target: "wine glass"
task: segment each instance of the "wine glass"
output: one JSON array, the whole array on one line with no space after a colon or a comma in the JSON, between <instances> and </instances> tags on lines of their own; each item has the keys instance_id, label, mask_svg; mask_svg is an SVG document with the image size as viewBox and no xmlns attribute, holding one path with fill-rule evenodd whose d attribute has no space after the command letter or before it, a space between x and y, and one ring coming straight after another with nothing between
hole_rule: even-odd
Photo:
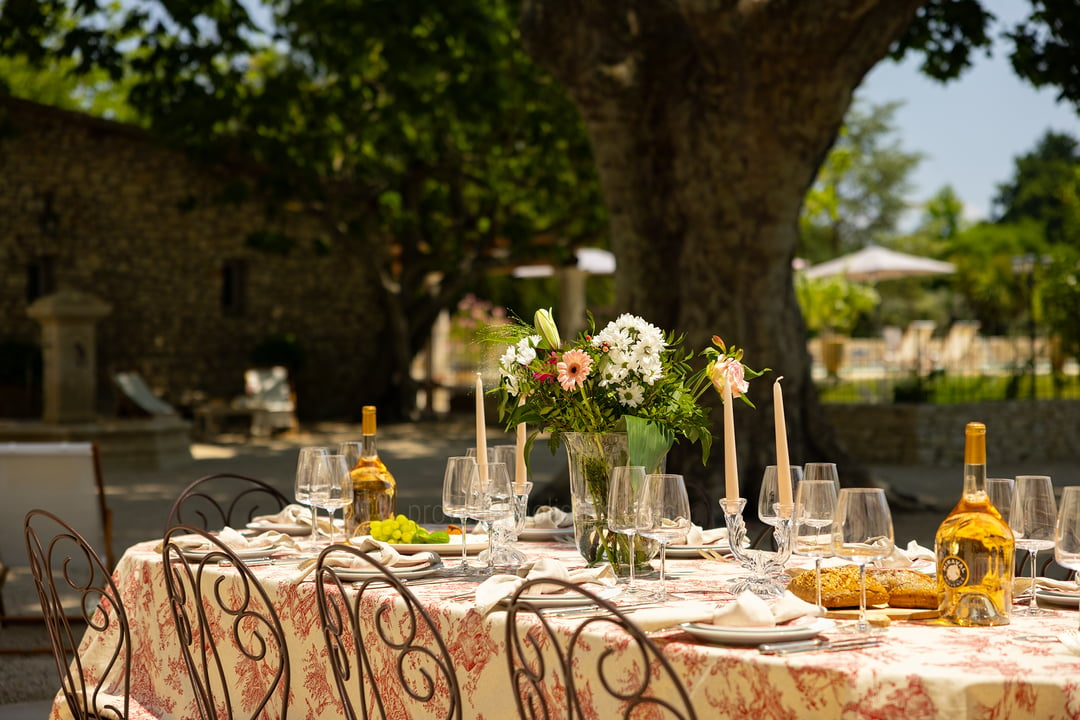
<instances>
[{"instance_id":1,"label":"wine glass","mask_svg":"<svg viewBox=\"0 0 1080 720\"><path fill-rule=\"evenodd\" d=\"M311 500L316 506L326 509L330 516L330 544L335 543L335 511L339 508L345 508L353 502L353 487L348 465L345 456L340 454L317 455L313 461L313 474L311 488Z\"/></svg>"},{"instance_id":2,"label":"wine glass","mask_svg":"<svg viewBox=\"0 0 1080 720\"><path fill-rule=\"evenodd\" d=\"M346 456L346 461L350 469L354 468L362 454L363 447L363 443L359 441L344 441L339 443L337 453Z\"/></svg>"},{"instance_id":3,"label":"wine glass","mask_svg":"<svg viewBox=\"0 0 1080 720\"><path fill-rule=\"evenodd\" d=\"M1016 547L1028 551L1031 564L1031 586L1028 592L1029 604L1025 615L1031 616L1045 614L1049 612L1037 608L1036 593L1037 555L1039 551L1054 547L1054 537L1057 509L1052 482L1050 476L1032 475L1019 475L1015 479L1011 508L1009 514L1009 523L1014 535Z\"/></svg>"},{"instance_id":4,"label":"wine glass","mask_svg":"<svg viewBox=\"0 0 1080 720\"><path fill-rule=\"evenodd\" d=\"M780 502L779 495L777 466L770 465L765 468L759 493L758 510L758 518L765 524L775 526L778 520L775 506ZM802 467L792 465L790 469L791 475L791 485L794 492L802 478Z\"/></svg>"},{"instance_id":5,"label":"wine glass","mask_svg":"<svg viewBox=\"0 0 1080 720\"><path fill-rule=\"evenodd\" d=\"M836 556L848 559L860 567L860 605L859 618L854 628L858 633L870 633L870 627L866 614L866 565L869 561L890 556L894 547L894 536L891 516L884 490L877 488L844 488L839 492L832 534L832 551Z\"/></svg>"},{"instance_id":6,"label":"wine glass","mask_svg":"<svg viewBox=\"0 0 1080 720\"><path fill-rule=\"evenodd\" d=\"M804 478L798 485L795 501L794 552L813 557L815 562L816 604L821 608L821 559L833 555L831 540L832 529L838 497L837 489L832 479L808 479Z\"/></svg>"},{"instance_id":7,"label":"wine glass","mask_svg":"<svg viewBox=\"0 0 1080 720\"><path fill-rule=\"evenodd\" d=\"M487 561L487 571L491 572L494 568L495 554L493 544L494 529L491 525L499 521L514 522L515 499L507 468L504 463L489 463L485 467L477 463L470 469L467 489L466 508L467 516L487 525L488 538Z\"/></svg>"},{"instance_id":8,"label":"wine glass","mask_svg":"<svg viewBox=\"0 0 1080 720\"><path fill-rule=\"evenodd\" d=\"M607 503L607 516L608 528L615 533L627 536L627 542L629 550L629 574L628 583L622 594L633 595L641 593L636 587L635 576L636 555L634 537L637 531L637 503L646 475L644 466L617 466L612 469Z\"/></svg>"},{"instance_id":9,"label":"wine glass","mask_svg":"<svg viewBox=\"0 0 1080 720\"><path fill-rule=\"evenodd\" d=\"M300 448L298 456L294 487L294 498L301 504L308 505L311 509L311 533L308 541L313 545L318 543L318 513L317 506L311 502L312 458L316 456L330 454L330 448L322 446L309 446Z\"/></svg>"},{"instance_id":10,"label":"wine glass","mask_svg":"<svg viewBox=\"0 0 1080 720\"><path fill-rule=\"evenodd\" d=\"M468 517L467 504L470 476L477 464L474 457L462 456L453 456L448 458L445 470L442 494L442 512L448 516L461 518L462 542L461 563L458 571L463 574L469 571L467 556L467 521Z\"/></svg>"},{"instance_id":11,"label":"wine glass","mask_svg":"<svg viewBox=\"0 0 1080 720\"><path fill-rule=\"evenodd\" d=\"M1005 522L1008 523L1010 513L1014 483L1013 478L988 478L986 481L986 490L990 501L999 512Z\"/></svg>"},{"instance_id":12,"label":"wine glass","mask_svg":"<svg viewBox=\"0 0 1080 720\"><path fill-rule=\"evenodd\" d=\"M815 480L828 480L833 481L837 496L840 489L839 478L836 464L831 462L810 462L805 464L800 482Z\"/></svg>"},{"instance_id":13,"label":"wine glass","mask_svg":"<svg viewBox=\"0 0 1080 720\"><path fill-rule=\"evenodd\" d=\"M667 600L665 567L666 561L666 546L671 542L685 537L691 525L689 503L683 476L676 474L647 474L638 499L636 518L637 534L657 541L660 546L660 584L656 597L662 601Z\"/></svg>"},{"instance_id":14,"label":"wine glass","mask_svg":"<svg viewBox=\"0 0 1080 720\"><path fill-rule=\"evenodd\" d=\"M1055 534L1055 559L1058 564L1075 572L1080 569L1080 486L1070 486L1063 489L1061 503L1058 515Z\"/></svg>"}]
</instances>

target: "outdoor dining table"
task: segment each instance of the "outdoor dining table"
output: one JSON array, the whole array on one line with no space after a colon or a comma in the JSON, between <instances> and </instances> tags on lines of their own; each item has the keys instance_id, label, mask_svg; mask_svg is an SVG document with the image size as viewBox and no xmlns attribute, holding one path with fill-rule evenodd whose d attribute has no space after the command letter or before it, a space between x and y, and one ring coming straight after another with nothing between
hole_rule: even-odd
<instances>
[{"instance_id":1,"label":"outdoor dining table","mask_svg":"<svg viewBox=\"0 0 1080 720\"><path fill-rule=\"evenodd\" d=\"M1054 639L1061 631L1077 628L1077 611L1064 606L1036 618L1015 614L1008 626L985 628L948 627L921 621L894 622L881 634L878 646L842 652L813 652L781 656L761 654L755 645L733 646L700 642L679 626L650 633L686 688L699 718L848 718L921 720L935 718L1080 718L1080 658ZM149 541L129 547L113 572L129 615L132 637L132 696L158 717L198 718L194 697L183 666L166 593L159 541ZM475 585L451 582L414 585L412 589L441 631L459 677L464 718L506 718L516 716L506 655L505 610L481 614L462 593ZM292 672L288 712L291 717L343 718L320 625L313 576L295 585L296 564L252 566L276 608L285 627ZM687 599L732 602L727 583L743 573L735 562L699 559L668 559L668 592ZM600 624L586 630L598 634L579 663L580 683L587 687L603 649L614 644L601 635L621 630ZM92 680L106 657L104 638L91 628L80 643L84 674ZM569 565L582 565L581 558L568 543L518 543L530 557L554 557ZM617 702L596 691L596 718L621 717ZM237 574L233 567L214 568L227 580ZM617 656L607 662L633 663L638 658ZM637 581L646 589L653 581L647 577ZM60 695L51 716L59 718ZM560 620L570 627L581 620Z\"/></svg>"}]
</instances>

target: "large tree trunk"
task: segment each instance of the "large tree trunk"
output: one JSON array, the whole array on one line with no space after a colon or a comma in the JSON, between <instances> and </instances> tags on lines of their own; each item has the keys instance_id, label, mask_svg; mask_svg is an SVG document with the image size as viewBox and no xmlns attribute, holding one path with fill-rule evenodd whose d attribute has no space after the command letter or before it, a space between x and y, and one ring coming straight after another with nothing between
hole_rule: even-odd
<instances>
[{"instance_id":1,"label":"large tree trunk","mask_svg":"<svg viewBox=\"0 0 1080 720\"><path fill-rule=\"evenodd\" d=\"M705 348L713 334L746 349L746 362L754 368L771 367L774 373L751 385L757 411L740 407L736 415L743 494L756 504L756 480L775 459L771 383L782 374L792 463L838 460L846 485L865 481L865 474L848 463L824 417L811 379L805 329L794 294L792 271L801 202L839 129L856 86L910 22L922 0L711 0L524 0L520 27L531 56L565 85L581 113L591 138L611 223L612 245L618 261L616 280L618 308L640 314L661 327L683 331L692 347ZM704 472L682 451L680 469L704 497L713 498L722 462L712 462Z\"/></svg>"}]
</instances>

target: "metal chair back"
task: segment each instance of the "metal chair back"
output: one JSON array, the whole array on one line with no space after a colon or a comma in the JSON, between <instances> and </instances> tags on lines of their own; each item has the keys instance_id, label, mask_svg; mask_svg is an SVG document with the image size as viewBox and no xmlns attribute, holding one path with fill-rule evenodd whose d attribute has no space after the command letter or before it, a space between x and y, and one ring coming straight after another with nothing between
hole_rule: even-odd
<instances>
[{"instance_id":1,"label":"metal chair back","mask_svg":"<svg viewBox=\"0 0 1080 720\"><path fill-rule=\"evenodd\" d=\"M216 530L226 526L241 529L257 515L276 513L290 503L290 499L280 491L265 481L247 476L228 473L220 473L199 478L183 489L169 510L165 525L166 530L178 524L186 524L206 530Z\"/></svg>"}]
</instances>

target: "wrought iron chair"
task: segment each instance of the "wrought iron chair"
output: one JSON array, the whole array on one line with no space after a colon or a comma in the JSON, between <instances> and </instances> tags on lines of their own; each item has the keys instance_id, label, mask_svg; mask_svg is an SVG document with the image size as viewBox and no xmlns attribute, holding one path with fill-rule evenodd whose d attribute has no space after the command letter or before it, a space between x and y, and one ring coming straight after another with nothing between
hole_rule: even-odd
<instances>
[{"instance_id":1,"label":"wrought iron chair","mask_svg":"<svg viewBox=\"0 0 1080 720\"><path fill-rule=\"evenodd\" d=\"M215 530L226 526L242 528L257 515L276 513L290 503L290 499L280 491L265 481L246 476L228 473L220 473L199 478L183 489L171 507L166 520L165 529L183 523L209 530Z\"/></svg>"},{"instance_id":2,"label":"wrought iron chair","mask_svg":"<svg viewBox=\"0 0 1080 720\"><path fill-rule=\"evenodd\" d=\"M458 682L450 656L437 627L413 594L386 567L357 548L345 545L331 545L321 552L316 565L317 605L333 674L347 718L392 718L419 717L462 718L462 707ZM371 567L372 574L355 583L343 583L328 558L334 555L355 558ZM392 609L403 602L407 613L404 620ZM351 592L345 589L349 584L357 589Z\"/></svg>"},{"instance_id":3,"label":"wrought iron chair","mask_svg":"<svg viewBox=\"0 0 1080 720\"><path fill-rule=\"evenodd\" d=\"M204 529L186 525L176 525L166 532L162 549L167 593L184 663L187 670L201 718L207 720L246 718L286 719L291 673L285 635L278 615L265 590L249 568L225 545ZM209 551L195 559L190 554L189 536L199 536Z\"/></svg>"},{"instance_id":4,"label":"wrought iron chair","mask_svg":"<svg viewBox=\"0 0 1080 720\"><path fill-rule=\"evenodd\" d=\"M68 712L75 718L118 718L122 720L154 717L130 695L130 674L132 643L129 623L120 594L98 552L68 523L48 511L33 508L24 516L24 535L33 581L36 588ZM108 661L99 665L101 669L92 681L78 653L84 625L104 638ZM72 607L77 607L80 612L72 614Z\"/></svg>"},{"instance_id":5,"label":"wrought iron chair","mask_svg":"<svg viewBox=\"0 0 1080 720\"><path fill-rule=\"evenodd\" d=\"M696 720L697 716L684 686L659 648L615 606L586 589L562 580L538 578L524 583L511 595L506 620L506 644L511 687L521 719L565 717L571 719L597 716L598 709L586 704L605 694L620 705L619 717L630 718L642 711L649 716ZM575 621L572 629L555 627L557 620L539 613L527 598L541 586L561 586L567 594L580 596L582 605L595 604L600 609L596 615ZM597 660L595 669L579 667L580 676L575 677L574 668L581 663L576 656L582 647L596 642L596 638L582 639L586 633L611 630L619 629L626 637L617 642L606 640ZM616 665L611 662L616 655L634 655L634 662Z\"/></svg>"}]
</instances>

